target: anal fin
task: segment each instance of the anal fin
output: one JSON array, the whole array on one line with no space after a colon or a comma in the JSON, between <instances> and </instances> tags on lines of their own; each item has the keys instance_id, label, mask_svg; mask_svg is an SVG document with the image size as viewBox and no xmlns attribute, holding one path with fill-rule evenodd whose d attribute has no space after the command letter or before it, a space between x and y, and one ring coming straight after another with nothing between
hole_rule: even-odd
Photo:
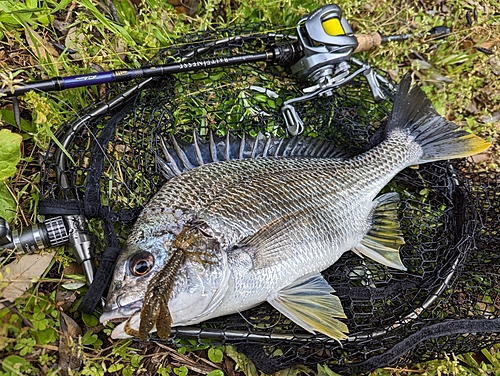
<instances>
[{"instance_id":1,"label":"anal fin","mask_svg":"<svg viewBox=\"0 0 500 376\"><path fill-rule=\"evenodd\" d=\"M320 274L308 276L296 280L293 284L286 287L268 297L268 302L275 308L290 319L311 333L319 332L325 334L334 339L339 340L347 338L348 329L346 324L334 318L346 318L340 300L337 296L330 294L335 291Z\"/></svg>"},{"instance_id":2,"label":"anal fin","mask_svg":"<svg viewBox=\"0 0 500 376\"><path fill-rule=\"evenodd\" d=\"M402 232L399 226L398 216L397 212L399 199L399 195L395 192L380 195L374 202L374 207L372 217L372 226L369 232L353 250L360 254L368 257L384 265L402 270L407 270L400 258L399 250L401 245L405 243Z\"/></svg>"}]
</instances>

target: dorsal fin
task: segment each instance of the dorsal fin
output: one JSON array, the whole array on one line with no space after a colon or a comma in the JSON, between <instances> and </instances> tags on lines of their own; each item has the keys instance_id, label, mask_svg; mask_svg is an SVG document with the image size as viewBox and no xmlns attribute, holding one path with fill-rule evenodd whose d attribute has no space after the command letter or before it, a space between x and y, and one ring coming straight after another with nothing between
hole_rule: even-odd
<instances>
[{"instance_id":1,"label":"dorsal fin","mask_svg":"<svg viewBox=\"0 0 500 376\"><path fill-rule=\"evenodd\" d=\"M171 135L170 139L174 148L175 152L177 156L180 160L183 166L183 170L190 170L194 168L194 166L189 160L183 148L181 148L176 138L172 136Z\"/></svg>"},{"instance_id":2,"label":"dorsal fin","mask_svg":"<svg viewBox=\"0 0 500 376\"><path fill-rule=\"evenodd\" d=\"M202 142L201 138L197 129L194 126L193 131L193 144L194 150L198 164L201 165L205 164L203 157L203 155L199 146L199 142Z\"/></svg>"},{"instance_id":3,"label":"dorsal fin","mask_svg":"<svg viewBox=\"0 0 500 376\"><path fill-rule=\"evenodd\" d=\"M155 156L165 178L169 179L182 173L202 165L227 160L269 157L309 157L343 159L349 156L346 151L335 147L332 143L316 138L301 136L297 136L290 138L283 138L272 136L267 136L259 132L254 138L245 133L241 136L229 131L223 138L210 131L208 135L208 140L203 138L197 130L193 130L193 143L188 143L174 136L159 137L162 151Z\"/></svg>"}]
</instances>

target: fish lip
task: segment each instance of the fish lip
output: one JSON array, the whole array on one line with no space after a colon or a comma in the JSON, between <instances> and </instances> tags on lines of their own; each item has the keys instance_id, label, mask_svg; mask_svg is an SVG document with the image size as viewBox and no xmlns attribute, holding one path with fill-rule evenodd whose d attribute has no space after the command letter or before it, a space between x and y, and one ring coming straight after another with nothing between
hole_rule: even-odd
<instances>
[{"instance_id":1,"label":"fish lip","mask_svg":"<svg viewBox=\"0 0 500 376\"><path fill-rule=\"evenodd\" d=\"M138 300L124 306L119 306L115 305L110 307L105 307L105 309L98 320L105 326L108 322L115 322L122 321L129 318L134 314L138 312L142 308L143 304L143 300Z\"/></svg>"}]
</instances>

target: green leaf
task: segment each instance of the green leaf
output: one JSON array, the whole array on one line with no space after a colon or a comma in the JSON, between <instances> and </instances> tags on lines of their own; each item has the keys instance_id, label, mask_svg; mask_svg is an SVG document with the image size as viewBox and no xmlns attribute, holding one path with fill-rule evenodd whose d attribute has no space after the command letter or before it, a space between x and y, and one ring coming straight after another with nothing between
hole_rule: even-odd
<instances>
[{"instance_id":1,"label":"green leaf","mask_svg":"<svg viewBox=\"0 0 500 376\"><path fill-rule=\"evenodd\" d=\"M86 326L92 327L98 325L99 321L95 316L84 313L82 313L82 319Z\"/></svg>"},{"instance_id":2,"label":"green leaf","mask_svg":"<svg viewBox=\"0 0 500 376\"><path fill-rule=\"evenodd\" d=\"M48 344L57 340L56 331L52 328L47 328L44 330L39 330L35 332L34 333L35 336L39 345L44 345Z\"/></svg>"},{"instance_id":3,"label":"green leaf","mask_svg":"<svg viewBox=\"0 0 500 376\"><path fill-rule=\"evenodd\" d=\"M220 370L216 369L217 370L214 370L208 373L207 376L224 376L224 372Z\"/></svg>"},{"instance_id":4,"label":"green leaf","mask_svg":"<svg viewBox=\"0 0 500 376\"><path fill-rule=\"evenodd\" d=\"M157 373L161 376L169 376L171 371L170 368L162 365L161 364L157 371Z\"/></svg>"},{"instance_id":5,"label":"green leaf","mask_svg":"<svg viewBox=\"0 0 500 376\"><path fill-rule=\"evenodd\" d=\"M316 375L321 376L340 376L340 375L333 371L326 365L322 366L319 364L317 364L318 374Z\"/></svg>"},{"instance_id":6,"label":"green leaf","mask_svg":"<svg viewBox=\"0 0 500 376\"><path fill-rule=\"evenodd\" d=\"M131 359L131 365L136 368L138 368L140 367L140 363L143 357L144 356L137 355L133 355Z\"/></svg>"},{"instance_id":7,"label":"green leaf","mask_svg":"<svg viewBox=\"0 0 500 376\"><path fill-rule=\"evenodd\" d=\"M113 363L115 364L111 364L108 368L108 372L116 372L122 369L125 366L121 363Z\"/></svg>"},{"instance_id":8,"label":"green leaf","mask_svg":"<svg viewBox=\"0 0 500 376\"><path fill-rule=\"evenodd\" d=\"M220 349L213 347L208 350L208 357L210 360L211 361L215 363L219 363L222 362L223 356L223 351L220 350Z\"/></svg>"},{"instance_id":9,"label":"green leaf","mask_svg":"<svg viewBox=\"0 0 500 376\"><path fill-rule=\"evenodd\" d=\"M313 370L306 366L302 365L296 365L290 368L284 369L275 374L275 376L288 376L307 375L315 375L315 371L314 373Z\"/></svg>"},{"instance_id":10,"label":"green leaf","mask_svg":"<svg viewBox=\"0 0 500 376\"><path fill-rule=\"evenodd\" d=\"M60 142L49 127L45 124L44 123L43 127L46 132L51 138L54 142L63 152L74 165L75 163L72 157L66 149Z\"/></svg>"},{"instance_id":11,"label":"green leaf","mask_svg":"<svg viewBox=\"0 0 500 376\"><path fill-rule=\"evenodd\" d=\"M26 367L30 365L31 364L21 357L16 355L10 355L3 359L2 363L2 367L4 371L9 373L9 372L13 372L13 374L19 374L19 370Z\"/></svg>"},{"instance_id":12,"label":"green leaf","mask_svg":"<svg viewBox=\"0 0 500 376\"><path fill-rule=\"evenodd\" d=\"M0 109L0 118L8 124L15 127L17 126L15 119L15 117L13 111L4 109ZM29 123L25 119L21 118L21 130L24 132L33 132L36 130L35 129L34 125Z\"/></svg>"},{"instance_id":13,"label":"green leaf","mask_svg":"<svg viewBox=\"0 0 500 376\"><path fill-rule=\"evenodd\" d=\"M9 190L4 182L0 182L0 217L4 218L9 224L15 218L17 207L16 203Z\"/></svg>"},{"instance_id":14,"label":"green leaf","mask_svg":"<svg viewBox=\"0 0 500 376\"><path fill-rule=\"evenodd\" d=\"M82 345L88 346L91 345L98 340L98 338L96 334L89 330L84 335L81 340Z\"/></svg>"},{"instance_id":15,"label":"green leaf","mask_svg":"<svg viewBox=\"0 0 500 376\"><path fill-rule=\"evenodd\" d=\"M56 7L52 10L52 13L55 13L59 11L64 8L72 2L72 0L62 0L61 2L60 0Z\"/></svg>"},{"instance_id":16,"label":"green leaf","mask_svg":"<svg viewBox=\"0 0 500 376\"><path fill-rule=\"evenodd\" d=\"M21 152L20 148L22 137L18 134L14 133L7 129L1 129L0 132L0 182L16 174L17 169L16 167L19 162L21 158Z\"/></svg>"},{"instance_id":17,"label":"green leaf","mask_svg":"<svg viewBox=\"0 0 500 376\"><path fill-rule=\"evenodd\" d=\"M91 0L80 0L81 4L86 8L92 13L94 17L98 19L100 23L110 31L116 35L121 35L128 41L133 41L133 39L125 29L119 25L118 25L106 18L104 14L100 11L97 8L92 2Z\"/></svg>"},{"instance_id":18,"label":"green leaf","mask_svg":"<svg viewBox=\"0 0 500 376\"><path fill-rule=\"evenodd\" d=\"M120 1L115 0L113 2L117 11L117 13L121 23L122 23L126 20L133 26L137 24L137 17L134 5L128 0L118 0Z\"/></svg>"},{"instance_id":19,"label":"green leaf","mask_svg":"<svg viewBox=\"0 0 500 376\"><path fill-rule=\"evenodd\" d=\"M0 15L0 22L7 25L11 26L15 26L17 27L21 25L19 21L13 16L9 14L5 13Z\"/></svg>"},{"instance_id":20,"label":"green leaf","mask_svg":"<svg viewBox=\"0 0 500 376\"><path fill-rule=\"evenodd\" d=\"M175 368L173 369L174 373L178 376L187 376L188 372L188 368L185 366L180 366L179 368Z\"/></svg>"},{"instance_id":21,"label":"green leaf","mask_svg":"<svg viewBox=\"0 0 500 376\"><path fill-rule=\"evenodd\" d=\"M122 372L122 376L132 376L134 373L134 369L130 366L126 366L128 367L123 368Z\"/></svg>"},{"instance_id":22,"label":"green leaf","mask_svg":"<svg viewBox=\"0 0 500 376\"><path fill-rule=\"evenodd\" d=\"M488 360L492 365L500 369L500 363L494 358L496 357L487 350L489 349L482 349L481 352ZM500 352L496 355L500 354Z\"/></svg>"},{"instance_id":23,"label":"green leaf","mask_svg":"<svg viewBox=\"0 0 500 376\"><path fill-rule=\"evenodd\" d=\"M41 14L37 17L37 21L43 25L46 26L52 23L52 22L54 18L55 17L49 14Z\"/></svg>"},{"instance_id":24,"label":"green leaf","mask_svg":"<svg viewBox=\"0 0 500 376\"><path fill-rule=\"evenodd\" d=\"M250 376L259 375L259 373L253 362L248 359L244 354L237 351L235 347L231 346L226 346L225 351L228 356L235 361L235 371L239 372L243 372L246 376Z\"/></svg>"},{"instance_id":25,"label":"green leaf","mask_svg":"<svg viewBox=\"0 0 500 376\"><path fill-rule=\"evenodd\" d=\"M38 7L38 0L26 0L26 4L27 8L31 8L33 9Z\"/></svg>"}]
</instances>

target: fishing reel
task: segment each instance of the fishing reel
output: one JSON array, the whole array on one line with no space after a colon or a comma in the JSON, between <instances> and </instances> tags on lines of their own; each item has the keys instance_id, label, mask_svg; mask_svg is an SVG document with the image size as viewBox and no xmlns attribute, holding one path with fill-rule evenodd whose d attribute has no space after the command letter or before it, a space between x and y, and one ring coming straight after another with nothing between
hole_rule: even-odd
<instances>
[{"instance_id":1,"label":"fishing reel","mask_svg":"<svg viewBox=\"0 0 500 376\"><path fill-rule=\"evenodd\" d=\"M63 245L69 242L72 246L76 260L82 267L88 283L92 282L95 272L90 250L90 238L87 231L82 231L82 227L85 223L82 219L77 216L57 216L48 218L42 222L26 227L21 230L15 229L11 231L7 222L4 218L0 217L0 249L9 249L25 253L32 253L47 248L59 246Z\"/></svg>"},{"instance_id":2,"label":"fishing reel","mask_svg":"<svg viewBox=\"0 0 500 376\"><path fill-rule=\"evenodd\" d=\"M15 229L11 232L8 224L5 219L0 217L0 248L4 248L31 253L45 248L52 247L64 244L68 241L68 233L62 217L55 217L46 219L43 223L36 224L25 228L21 231Z\"/></svg>"},{"instance_id":3,"label":"fishing reel","mask_svg":"<svg viewBox=\"0 0 500 376\"><path fill-rule=\"evenodd\" d=\"M303 57L297 62L290 67L290 71L295 75L308 82L320 83L333 76L333 72L335 65L347 61L358 45L357 39L354 35L351 28L346 19L342 17L341 9L336 5L328 5L320 8L311 14L300 19L297 26L297 31L298 37L302 46Z\"/></svg>"},{"instance_id":4,"label":"fishing reel","mask_svg":"<svg viewBox=\"0 0 500 376\"><path fill-rule=\"evenodd\" d=\"M289 67L290 72L299 78L303 83L313 85L303 89L304 95L300 97L291 99L285 102L281 108L289 133L295 135L302 133L304 129L304 124L293 105L320 96L331 96L334 89L353 79L358 74L363 73L367 80L375 102L379 102L385 99L379 83L388 84L387 80L373 71L370 66L352 57L352 53L366 50L378 46L383 42L379 33L373 33L369 35L355 36L347 20L343 17L340 7L332 4L324 6L299 20L297 27L297 33L303 55L301 59ZM360 68L350 75L351 63Z\"/></svg>"}]
</instances>

